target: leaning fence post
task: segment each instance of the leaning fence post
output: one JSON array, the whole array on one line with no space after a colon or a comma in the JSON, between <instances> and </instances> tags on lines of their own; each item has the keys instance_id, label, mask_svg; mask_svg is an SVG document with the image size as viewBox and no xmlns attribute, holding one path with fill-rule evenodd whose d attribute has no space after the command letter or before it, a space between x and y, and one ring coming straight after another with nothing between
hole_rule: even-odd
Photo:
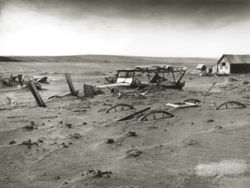
<instances>
[{"instance_id":1,"label":"leaning fence post","mask_svg":"<svg viewBox=\"0 0 250 188\"><path fill-rule=\"evenodd\" d=\"M70 91L71 95L76 96L77 96L77 92L75 90L72 82L71 75L70 73L65 73L65 75Z\"/></svg>"},{"instance_id":2,"label":"leaning fence post","mask_svg":"<svg viewBox=\"0 0 250 188\"><path fill-rule=\"evenodd\" d=\"M46 107L46 105L43 100L34 83L32 82L30 82L29 87L37 103L40 107Z\"/></svg>"}]
</instances>

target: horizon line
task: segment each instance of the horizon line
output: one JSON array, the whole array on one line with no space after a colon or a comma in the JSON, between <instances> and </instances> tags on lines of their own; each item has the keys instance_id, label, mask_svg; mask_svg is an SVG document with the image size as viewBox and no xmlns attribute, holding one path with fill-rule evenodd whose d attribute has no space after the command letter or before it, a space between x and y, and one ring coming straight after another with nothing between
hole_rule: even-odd
<instances>
[{"instance_id":1,"label":"horizon line","mask_svg":"<svg viewBox=\"0 0 250 188\"><path fill-rule=\"evenodd\" d=\"M0 54L0 57L62 57L79 56L109 56L126 57L136 57L141 58L145 57L152 58L201 58L214 59L222 56L223 54L220 56L209 56L211 57L205 56L150 56L144 55L146 56L138 55L131 55L125 54L127 55L117 54L74 54L56 55L23 55L18 55L20 54L14 55L4 55ZM233 54L236 55L250 55L248 54Z\"/></svg>"}]
</instances>

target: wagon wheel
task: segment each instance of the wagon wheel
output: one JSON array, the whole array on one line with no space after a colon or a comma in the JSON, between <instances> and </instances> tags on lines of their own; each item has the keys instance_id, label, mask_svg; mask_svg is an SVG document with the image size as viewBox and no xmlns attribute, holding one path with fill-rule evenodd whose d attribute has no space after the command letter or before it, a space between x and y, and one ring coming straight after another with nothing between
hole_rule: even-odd
<instances>
[{"instance_id":1,"label":"wagon wheel","mask_svg":"<svg viewBox=\"0 0 250 188\"><path fill-rule=\"evenodd\" d=\"M201 101L197 99L189 98L191 99L187 99L183 101L186 102L188 102L196 104L200 103Z\"/></svg>"},{"instance_id":2,"label":"wagon wheel","mask_svg":"<svg viewBox=\"0 0 250 188\"><path fill-rule=\"evenodd\" d=\"M154 110L142 116L139 120L142 121L156 120L159 119L171 118L175 116L174 115L164 110Z\"/></svg>"},{"instance_id":3,"label":"wagon wheel","mask_svg":"<svg viewBox=\"0 0 250 188\"><path fill-rule=\"evenodd\" d=\"M118 104L114 106L113 106L106 111L106 113L108 113L113 110L115 112L129 110L131 110L136 109L132 106L127 104L121 103L122 104Z\"/></svg>"},{"instance_id":4,"label":"wagon wheel","mask_svg":"<svg viewBox=\"0 0 250 188\"><path fill-rule=\"evenodd\" d=\"M216 110L225 109L222 107L225 107L227 109L235 109L246 108L246 105L243 104L237 101L230 101L223 103L219 105L216 109Z\"/></svg>"}]
</instances>

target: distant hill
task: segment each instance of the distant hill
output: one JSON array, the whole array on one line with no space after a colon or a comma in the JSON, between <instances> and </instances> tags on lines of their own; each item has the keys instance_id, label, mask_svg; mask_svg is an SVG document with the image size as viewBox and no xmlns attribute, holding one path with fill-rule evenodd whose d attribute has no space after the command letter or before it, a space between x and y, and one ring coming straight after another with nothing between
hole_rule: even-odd
<instances>
[{"instance_id":1,"label":"distant hill","mask_svg":"<svg viewBox=\"0 0 250 188\"><path fill-rule=\"evenodd\" d=\"M206 64L209 63L215 63L217 59L209 58L191 58L169 57L150 57L130 56L126 56L104 55L76 55L74 56L0 56L0 62L108 62L117 62L117 63L121 62L126 63L126 62L133 63L139 62L141 63L145 62L146 63L152 62L157 63L194 63L194 64L198 63L202 63Z\"/></svg>"}]
</instances>

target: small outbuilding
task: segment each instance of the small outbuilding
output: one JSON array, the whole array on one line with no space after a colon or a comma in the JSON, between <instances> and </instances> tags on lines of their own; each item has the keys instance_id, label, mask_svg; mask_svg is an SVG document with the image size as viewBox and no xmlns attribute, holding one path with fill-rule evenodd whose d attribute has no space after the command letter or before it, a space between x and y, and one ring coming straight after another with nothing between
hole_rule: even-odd
<instances>
[{"instance_id":1,"label":"small outbuilding","mask_svg":"<svg viewBox=\"0 0 250 188\"><path fill-rule=\"evenodd\" d=\"M220 75L227 75L231 73L250 73L250 55L239 55L225 54L218 60L216 68L217 68L216 73Z\"/></svg>"},{"instance_id":2,"label":"small outbuilding","mask_svg":"<svg viewBox=\"0 0 250 188\"><path fill-rule=\"evenodd\" d=\"M208 67L204 64L198 64L196 68L198 70L202 72L205 72L207 68Z\"/></svg>"}]
</instances>

